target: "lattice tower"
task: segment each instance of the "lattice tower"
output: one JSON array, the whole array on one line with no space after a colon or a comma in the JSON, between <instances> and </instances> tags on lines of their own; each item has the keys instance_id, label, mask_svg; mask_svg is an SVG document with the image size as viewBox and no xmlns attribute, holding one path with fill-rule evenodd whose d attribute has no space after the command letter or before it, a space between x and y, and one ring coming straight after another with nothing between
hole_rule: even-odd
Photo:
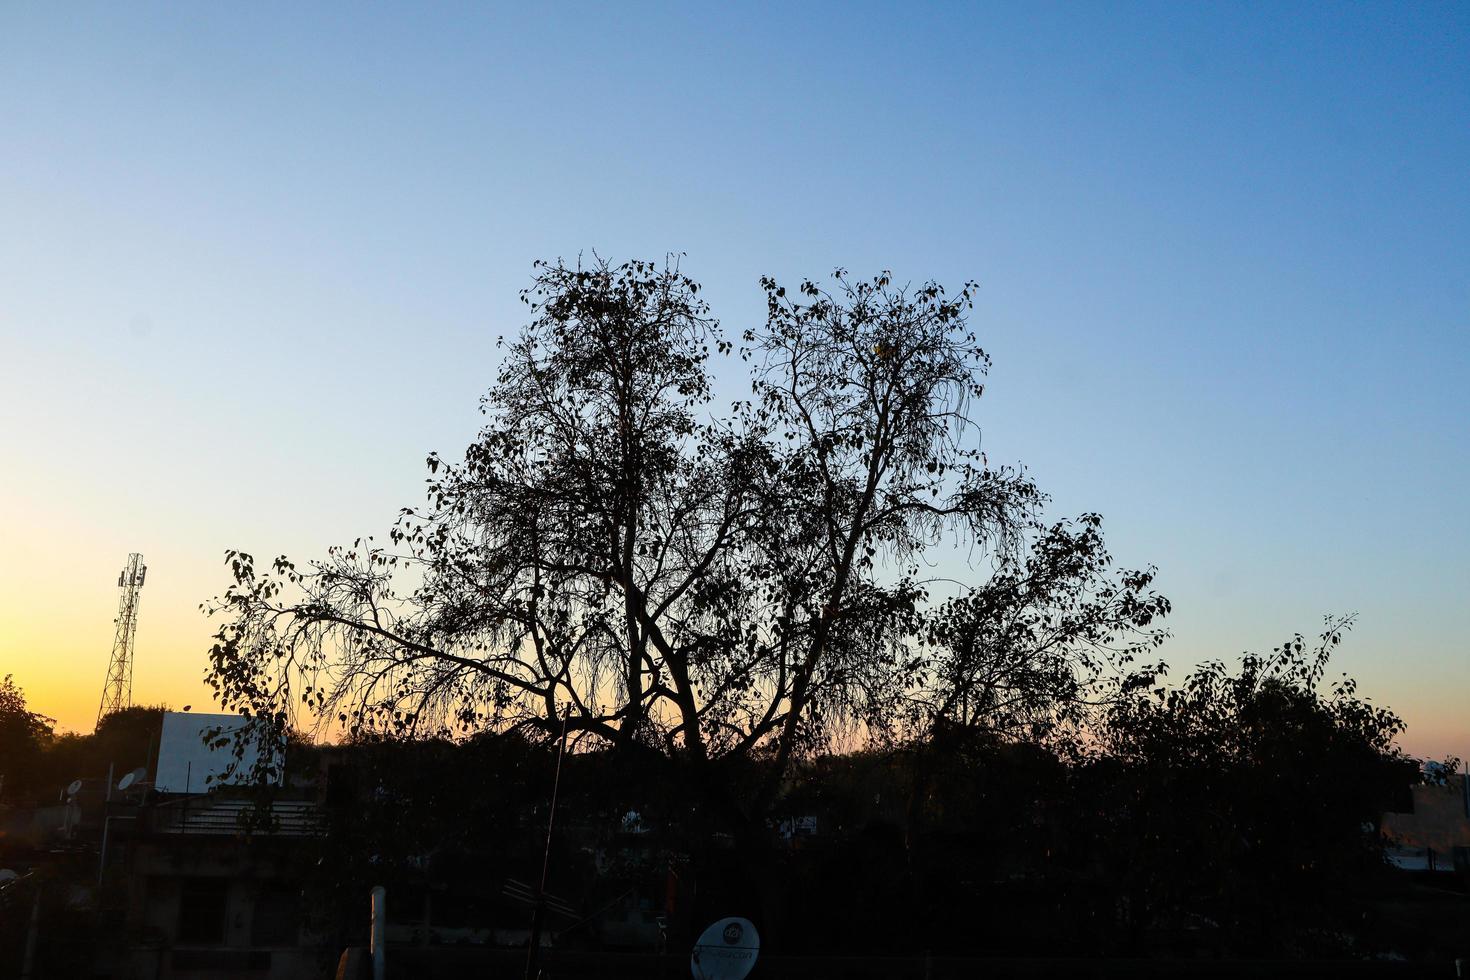
<instances>
[{"instance_id":1,"label":"lattice tower","mask_svg":"<svg viewBox=\"0 0 1470 980\"><path fill-rule=\"evenodd\" d=\"M147 570L139 553L131 553L117 583L121 592L118 616L115 621L116 631L98 715L98 723L108 714L131 706L135 639L141 590Z\"/></svg>"}]
</instances>

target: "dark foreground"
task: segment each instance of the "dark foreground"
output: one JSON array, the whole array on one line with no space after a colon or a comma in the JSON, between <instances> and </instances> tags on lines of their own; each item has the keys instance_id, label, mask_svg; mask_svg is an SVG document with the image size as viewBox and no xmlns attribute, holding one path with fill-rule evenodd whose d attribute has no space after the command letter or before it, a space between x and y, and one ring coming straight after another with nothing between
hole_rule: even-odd
<instances>
[{"instance_id":1,"label":"dark foreground","mask_svg":"<svg viewBox=\"0 0 1470 980\"><path fill-rule=\"evenodd\" d=\"M1110 959L834 956L816 957L762 956L750 976L751 980L965 980L1047 980L1065 978L1103 980L1185 978L1313 978L1378 978L1400 980L1457 977L1455 962L1231 960L1215 959ZM444 948L389 949L387 975L388 979L455 980L467 977L522 977L525 969L524 951ZM549 980L686 980L691 976L688 957L546 950L540 966ZM365 949L349 950L338 970L338 980L366 980L372 975Z\"/></svg>"}]
</instances>

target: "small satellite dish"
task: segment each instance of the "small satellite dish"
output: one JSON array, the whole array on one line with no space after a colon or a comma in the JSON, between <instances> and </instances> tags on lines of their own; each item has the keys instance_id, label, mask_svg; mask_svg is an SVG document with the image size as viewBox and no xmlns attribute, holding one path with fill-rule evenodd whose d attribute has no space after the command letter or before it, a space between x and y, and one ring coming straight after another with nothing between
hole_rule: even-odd
<instances>
[{"instance_id":1,"label":"small satellite dish","mask_svg":"<svg viewBox=\"0 0 1470 980\"><path fill-rule=\"evenodd\" d=\"M187 712L191 710L192 705L184 705L182 711Z\"/></svg>"},{"instance_id":2,"label":"small satellite dish","mask_svg":"<svg viewBox=\"0 0 1470 980\"><path fill-rule=\"evenodd\" d=\"M75 796L80 792L83 787L83 780L79 778L72 781L66 788L67 795L70 797Z\"/></svg>"},{"instance_id":3,"label":"small satellite dish","mask_svg":"<svg viewBox=\"0 0 1470 980\"><path fill-rule=\"evenodd\" d=\"M124 775L118 783L116 788L120 791L125 791L136 785L141 781L146 778L146 769L140 767Z\"/></svg>"},{"instance_id":4,"label":"small satellite dish","mask_svg":"<svg viewBox=\"0 0 1470 980\"><path fill-rule=\"evenodd\" d=\"M727 917L713 923L702 933L693 948L691 956L691 972L695 980L743 980L751 971L755 963L759 947L759 936L753 924L747 918Z\"/></svg>"}]
</instances>

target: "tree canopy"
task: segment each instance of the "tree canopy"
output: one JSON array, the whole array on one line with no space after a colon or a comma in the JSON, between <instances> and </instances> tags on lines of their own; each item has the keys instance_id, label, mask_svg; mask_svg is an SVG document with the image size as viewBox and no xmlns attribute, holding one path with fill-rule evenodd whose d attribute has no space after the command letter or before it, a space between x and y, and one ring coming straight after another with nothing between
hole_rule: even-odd
<instances>
[{"instance_id":1,"label":"tree canopy","mask_svg":"<svg viewBox=\"0 0 1470 980\"><path fill-rule=\"evenodd\" d=\"M7 674L0 681L0 794L0 799L15 798L32 790L38 774L40 757L53 732L54 720L30 709L23 690L14 682L13 675Z\"/></svg>"},{"instance_id":2,"label":"tree canopy","mask_svg":"<svg viewBox=\"0 0 1470 980\"><path fill-rule=\"evenodd\" d=\"M1123 897L1125 934L1134 942L1143 929L1167 923L1209 922L1225 947L1314 954L1360 952L1350 946L1370 889L1379 885L1385 868L1380 820L1421 778L1420 762L1405 755L1394 743L1405 724L1393 711L1364 699L1346 674L1329 683L1326 666L1355 617L1329 617L1315 644L1297 633L1266 655L1246 654L1234 672L1218 661L1203 662L1177 686L1139 687L1111 704L1096 732L1095 758L1079 775L1081 792L1095 799L1090 852L1102 856Z\"/></svg>"},{"instance_id":3,"label":"tree canopy","mask_svg":"<svg viewBox=\"0 0 1470 980\"><path fill-rule=\"evenodd\" d=\"M427 504L403 510L385 539L363 538L306 563L228 553L234 583L206 609L221 618L208 675L223 703L285 726L303 713L351 731L464 735L490 730L559 731L563 720L577 737L704 765L760 757L779 775L794 756L839 736L911 739L944 718L996 730L1064 721L1108 671L1158 643L1168 602L1152 591L1152 571L1116 572L1102 543L1099 517L1043 524L1044 495L1020 466L992 465L980 448L978 407L990 363L968 323L976 287L901 286L888 274L787 287L765 278L766 320L730 341L678 263L539 262L523 298L530 322L503 346L498 377L481 404L487 423L459 460L429 454ZM716 404L713 362L748 375L750 395L727 406Z\"/></svg>"}]
</instances>

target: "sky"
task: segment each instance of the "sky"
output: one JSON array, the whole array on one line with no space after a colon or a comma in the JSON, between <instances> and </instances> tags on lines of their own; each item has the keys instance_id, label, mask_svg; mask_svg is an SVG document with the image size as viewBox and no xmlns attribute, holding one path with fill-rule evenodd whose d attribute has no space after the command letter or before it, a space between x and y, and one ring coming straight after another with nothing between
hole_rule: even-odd
<instances>
[{"instance_id":1,"label":"sky","mask_svg":"<svg viewBox=\"0 0 1470 980\"><path fill-rule=\"evenodd\" d=\"M1417 755L1470 754L1470 645L1464 625L1470 558L1464 491L1470 467L1470 6L1462 4L435 4L30 4L0 3L0 665L64 730L91 730L111 649L117 573L132 550L150 565L138 625L134 701L209 709L205 656L214 627L198 607L228 585L225 549L305 558L389 526L400 507L421 501L426 453L457 454L473 437L498 358L494 340L525 322L518 296L537 258L682 256L731 335L763 318L762 274L790 282L834 269L980 285L972 322L995 363L978 413L989 460L1024 463L1051 496L1054 515L1102 512L1112 552L1124 567L1154 564L1175 608L1165 654L1178 677L1195 661L1266 650L1332 612L1360 615L1334 666L1409 722L1402 744Z\"/></svg>"}]
</instances>

